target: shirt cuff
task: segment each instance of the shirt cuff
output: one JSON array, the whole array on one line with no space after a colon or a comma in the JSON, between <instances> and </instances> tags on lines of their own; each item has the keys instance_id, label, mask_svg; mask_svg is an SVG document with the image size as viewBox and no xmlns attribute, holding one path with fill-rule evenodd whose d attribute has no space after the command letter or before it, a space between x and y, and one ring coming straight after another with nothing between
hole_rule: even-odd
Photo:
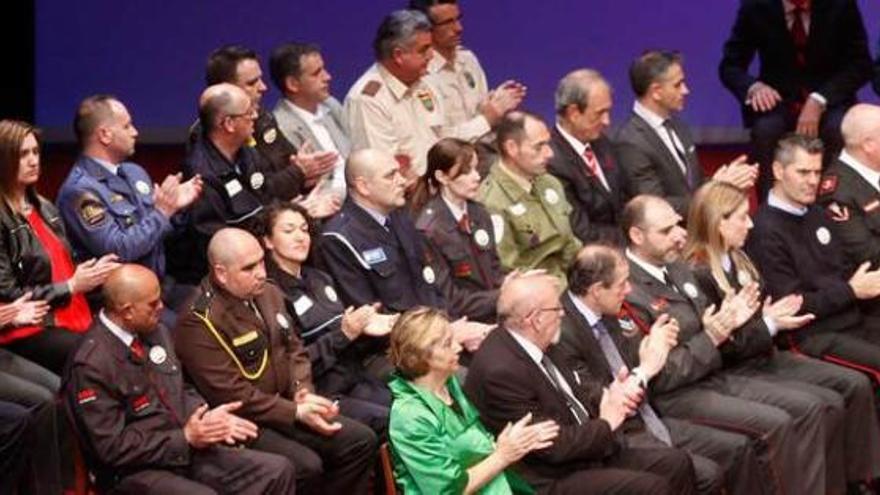
<instances>
[{"instance_id":1,"label":"shirt cuff","mask_svg":"<svg viewBox=\"0 0 880 495\"><path fill-rule=\"evenodd\" d=\"M631 370L630 374L637 378L639 384L642 389L647 389L648 385L648 380L646 374L642 371L640 367L636 367Z\"/></svg>"},{"instance_id":2,"label":"shirt cuff","mask_svg":"<svg viewBox=\"0 0 880 495\"><path fill-rule=\"evenodd\" d=\"M779 330L777 326L773 320L767 316L763 316L763 320L771 337L775 337Z\"/></svg>"},{"instance_id":3,"label":"shirt cuff","mask_svg":"<svg viewBox=\"0 0 880 495\"><path fill-rule=\"evenodd\" d=\"M809 98L811 98L815 100L819 103L824 107L827 106L827 100L824 96L817 92L813 92L809 94Z\"/></svg>"}]
</instances>

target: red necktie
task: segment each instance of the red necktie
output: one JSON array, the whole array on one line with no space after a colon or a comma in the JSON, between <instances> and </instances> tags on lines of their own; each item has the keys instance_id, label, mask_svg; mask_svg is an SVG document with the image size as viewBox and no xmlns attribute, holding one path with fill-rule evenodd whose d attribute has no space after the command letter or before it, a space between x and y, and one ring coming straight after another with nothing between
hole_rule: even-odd
<instances>
[{"instance_id":1,"label":"red necktie","mask_svg":"<svg viewBox=\"0 0 880 495\"><path fill-rule=\"evenodd\" d=\"M135 338L130 345L130 349L133 356L138 360L143 361L146 355L145 349L142 343L139 338Z\"/></svg>"},{"instance_id":2,"label":"red necktie","mask_svg":"<svg viewBox=\"0 0 880 495\"><path fill-rule=\"evenodd\" d=\"M597 159L595 154L590 146L587 146L584 151L583 154L589 173L593 176L599 179L599 163Z\"/></svg>"},{"instance_id":3,"label":"red necktie","mask_svg":"<svg viewBox=\"0 0 880 495\"><path fill-rule=\"evenodd\" d=\"M460 229L461 229L469 234L471 232L471 228L468 214L465 212L462 216L458 223Z\"/></svg>"},{"instance_id":4,"label":"red necktie","mask_svg":"<svg viewBox=\"0 0 880 495\"><path fill-rule=\"evenodd\" d=\"M806 68L807 32L803 20L803 15L808 12L806 0L793 0L794 8L792 13L793 17L791 32L792 39L795 50L795 65L801 72ZM793 103L790 110L794 117L797 118L809 93L806 87L800 86L798 89L797 101Z\"/></svg>"}]
</instances>

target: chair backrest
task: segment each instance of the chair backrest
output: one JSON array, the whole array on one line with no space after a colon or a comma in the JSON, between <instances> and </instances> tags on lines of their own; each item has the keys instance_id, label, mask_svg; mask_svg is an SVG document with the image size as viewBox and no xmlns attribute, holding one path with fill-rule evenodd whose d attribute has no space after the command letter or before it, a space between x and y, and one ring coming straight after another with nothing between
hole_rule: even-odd
<instances>
[{"instance_id":1,"label":"chair backrest","mask_svg":"<svg viewBox=\"0 0 880 495\"><path fill-rule=\"evenodd\" d=\"M398 493L397 487L395 482L389 445L386 441L379 448L380 459L385 485L385 495L397 495Z\"/></svg>"}]
</instances>

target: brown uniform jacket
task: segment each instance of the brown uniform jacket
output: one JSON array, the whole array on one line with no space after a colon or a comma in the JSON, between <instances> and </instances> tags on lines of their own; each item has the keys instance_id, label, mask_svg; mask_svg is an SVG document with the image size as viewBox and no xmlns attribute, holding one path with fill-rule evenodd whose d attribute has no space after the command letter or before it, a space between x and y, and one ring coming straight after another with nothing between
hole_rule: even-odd
<instances>
[{"instance_id":1,"label":"brown uniform jacket","mask_svg":"<svg viewBox=\"0 0 880 495\"><path fill-rule=\"evenodd\" d=\"M274 285L268 282L263 292L251 301L259 312L259 316L240 299L221 289L206 277L191 303L186 305L187 311L180 315L174 334L178 354L187 374L212 407L228 402L242 401L243 407L236 413L263 426L289 428L295 421L296 406L294 399L296 391L303 386L314 391L308 355L293 325L294 320L286 311L282 292Z\"/></svg>"}]
</instances>

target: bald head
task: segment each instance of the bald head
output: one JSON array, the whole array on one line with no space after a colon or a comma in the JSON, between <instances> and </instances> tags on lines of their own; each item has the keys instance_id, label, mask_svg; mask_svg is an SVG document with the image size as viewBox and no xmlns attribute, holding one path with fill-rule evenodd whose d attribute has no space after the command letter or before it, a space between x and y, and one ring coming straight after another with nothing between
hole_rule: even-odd
<instances>
[{"instance_id":1,"label":"bald head","mask_svg":"<svg viewBox=\"0 0 880 495\"><path fill-rule=\"evenodd\" d=\"M560 284L558 278L542 273L531 275L520 275L505 282L501 289L497 304L497 312L501 323L505 324L518 319L541 307L547 298L555 300L558 296Z\"/></svg>"},{"instance_id":2,"label":"bald head","mask_svg":"<svg viewBox=\"0 0 880 495\"><path fill-rule=\"evenodd\" d=\"M875 169L880 169L880 106L868 104L857 104L850 108L845 115L841 124L841 131L845 144L846 151L864 164Z\"/></svg>"},{"instance_id":3,"label":"bald head","mask_svg":"<svg viewBox=\"0 0 880 495\"><path fill-rule=\"evenodd\" d=\"M383 150L368 148L356 151L351 154L348 159L345 171L347 184L353 184L356 178L361 177L367 180L372 179L383 164L392 163L397 163L391 154Z\"/></svg>"},{"instance_id":4,"label":"bald head","mask_svg":"<svg viewBox=\"0 0 880 495\"><path fill-rule=\"evenodd\" d=\"M224 228L217 231L211 239L208 246L207 254L210 265L220 265L228 267L241 259L243 254L254 249L261 249L259 242L253 235L244 230L236 228Z\"/></svg>"},{"instance_id":5,"label":"bald head","mask_svg":"<svg viewBox=\"0 0 880 495\"><path fill-rule=\"evenodd\" d=\"M353 198L359 205L387 214L393 210L405 205L405 182L397 160L387 151L375 149L362 149L351 154L346 165L346 181Z\"/></svg>"},{"instance_id":6,"label":"bald head","mask_svg":"<svg viewBox=\"0 0 880 495\"><path fill-rule=\"evenodd\" d=\"M207 254L211 268L211 275L214 282L232 295L241 299L250 299L259 295L264 289L266 278L263 249L256 237L246 231L235 228L225 228L216 232L209 242Z\"/></svg>"},{"instance_id":7,"label":"bald head","mask_svg":"<svg viewBox=\"0 0 880 495\"><path fill-rule=\"evenodd\" d=\"M199 97L199 109L200 121L205 128L210 131L218 128L224 116L245 114L250 107L251 101L247 93L239 87L230 83L222 83L208 86Z\"/></svg>"},{"instance_id":8,"label":"bald head","mask_svg":"<svg viewBox=\"0 0 880 495\"><path fill-rule=\"evenodd\" d=\"M114 270L103 285L103 293L106 307L111 311L121 308L136 301L143 299L148 295L156 291L159 286L158 277L149 269L139 264L125 264Z\"/></svg>"}]
</instances>

